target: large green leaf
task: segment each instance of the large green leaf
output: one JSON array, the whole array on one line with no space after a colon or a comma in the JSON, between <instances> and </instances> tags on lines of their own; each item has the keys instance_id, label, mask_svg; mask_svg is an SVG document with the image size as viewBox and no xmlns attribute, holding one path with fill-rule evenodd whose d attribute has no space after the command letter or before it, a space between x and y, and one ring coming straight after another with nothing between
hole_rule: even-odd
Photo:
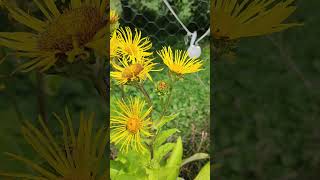
<instances>
[{"instance_id":1,"label":"large green leaf","mask_svg":"<svg viewBox=\"0 0 320 180\"><path fill-rule=\"evenodd\" d=\"M179 114L178 112L177 114L175 114L168 116L164 116L160 118L160 119L155 122L154 128L156 129L160 129L162 126L176 118Z\"/></svg>"},{"instance_id":2,"label":"large green leaf","mask_svg":"<svg viewBox=\"0 0 320 180\"><path fill-rule=\"evenodd\" d=\"M155 149L163 144L170 136L179 131L178 129L174 128L173 129L165 130L166 131L161 131L157 136L157 137L154 142L154 147Z\"/></svg>"},{"instance_id":3,"label":"large green leaf","mask_svg":"<svg viewBox=\"0 0 320 180\"><path fill-rule=\"evenodd\" d=\"M117 176L113 179L111 180L148 180L146 176L140 176L128 174L124 174Z\"/></svg>"},{"instance_id":4,"label":"large green leaf","mask_svg":"<svg viewBox=\"0 0 320 180\"><path fill-rule=\"evenodd\" d=\"M160 163L160 162L164 156L170 152L175 146L175 144L173 143L167 143L163 145L154 150L154 158L156 162Z\"/></svg>"},{"instance_id":5,"label":"large green leaf","mask_svg":"<svg viewBox=\"0 0 320 180\"><path fill-rule=\"evenodd\" d=\"M182 160L183 151L183 147L181 138L180 136L177 140L176 144L170 156L167 161L166 168L171 168L171 173L167 178L167 180L176 180L178 176L180 171L180 167Z\"/></svg>"},{"instance_id":6,"label":"large green leaf","mask_svg":"<svg viewBox=\"0 0 320 180\"><path fill-rule=\"evenodd\" d=\"M111 179L115 179L116 177L120 175L120 171L116 169L110 168L110 175Z\"/></svg>"},{"instance_id":7,"label":"large green leaf","mask_svg":"<svg viewBox=\"0 0 320 180\"><path fill-rule=\"evenodd\" d=\"M169 180L168 178L172 172L172 167L166 168L167 167L163 167L159 168L151 169L148 171L148 180Z\"/></svg>"},{"instance_id":8,"label":"large green leaf","mask_svg":"<svg viewBox=\"0 0 320 180\"><path fill-rule=\"evenodd\" d=\"M200 171L199 173L194 180L210 180L210 162L208 162Z\"/></svg>"},{"instance_id":9,"label":"large green leaf","mask_svg":"<svg viewBox=\"0 0 320 180\"><path fill-rule=\"evenodd\" d=\"M117 159L116 161L114 160L110 160L110 173L111 179L113 179L117 176L118 176L123 173L123 171L125 168L125 164L122 163L121 159Z\"/></svg>"},{"instance_id":10,"label":"large green leaf","mask_svg":"<svg viewBox=\"0 0 320 180\"><path fill-rule=\"evenodd\" d=\"M124 173L122 174L129 174L142 176L146 176L146 168L149 164L151 159L151 156L149 151L139 152L131 151L126 152L128 153L124 153L118 152L118 156L116 160L116 162L118 161L122 163ZM110 164L115 167L112 168L116 168L116 166L119 167L119 164L112 163Z\"/></svg>"}]
</instances>

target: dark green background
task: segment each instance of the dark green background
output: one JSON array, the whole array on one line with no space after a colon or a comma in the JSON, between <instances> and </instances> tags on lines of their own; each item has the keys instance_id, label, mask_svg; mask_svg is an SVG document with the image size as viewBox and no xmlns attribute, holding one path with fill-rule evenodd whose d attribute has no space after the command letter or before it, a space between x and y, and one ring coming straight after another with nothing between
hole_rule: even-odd
<instances>
[{"instance_id":1,"label":"dark green background","mask_svg":"<svg viewBox=\"0 0 320 180\"><path fill-rule=\"evenodd\" d=\"M14 171L23 172L30 170L30 168L26 168L23 163L11 159L3 153L9 152L21 155L37 162L41 163L39 155L35 155L30 147L22 137L20 129L22 125L19 121L32 121L35 126L39 126L37 119L39 112L37 95L39 90L35 72L25 73L19 73L9 78L5 77L15 69L18 61L23 61L26 59L18 59L12 56L4 61L0 66L0 85L5 85L5 89L0 90L0 171L5 171L10 172ZM84 81L53 75L45 75L44 80L45 102L45 106L48 116L48 124L50 129L54 135L60 138L62 134L60 125L51 113L56 112L61 118L65 119L64 108L68 108L73 119L75 128L77 128L79 121L79 115L82 110L87 116L92 112L96 114L95 124L96 128L106 125L107 109L103 102L90 81ZM30 29L26 28L9 17L5 10L0 9L0 32L30 31ZM4 47L0 47L0 59L10 52L14 52ZM25 10L30 8L27 1L18 1L21 8ZM21 116L19 119L19 112Z\"/></svg>"},{"instance_id":2,"label":"dark green background","mask_svg":"<svg viewBox=\"0 0 320 180\"><path fill-rule=\"evenodd\" d=\"M320 91L320 53L319 49L320 19L319 7L320 1L316 0L298 0L297 5L297 11L290 19L294 21L304 22L304 26L292 28L280 33L262 37L242 39L238 46L235 60L224 60L217 62L212 62L211 66L213 73L211 81L214 87L212 92L214 109L213 113L214 129L211 133L213 138L214 153L213 157L221 167L213 173L216 179L227 180L247 180L251 179L268 180L318 180L320 176L320 111L319 107Z\"/></svg>"}]
</instances>

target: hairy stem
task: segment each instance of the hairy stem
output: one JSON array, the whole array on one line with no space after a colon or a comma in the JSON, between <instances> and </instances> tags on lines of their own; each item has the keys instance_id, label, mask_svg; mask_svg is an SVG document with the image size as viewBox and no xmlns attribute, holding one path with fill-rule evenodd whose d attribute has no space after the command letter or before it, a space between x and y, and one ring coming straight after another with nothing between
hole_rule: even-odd
<instances>
[{"instance_id":1,"label":"hairy stem","mask_svg":"<svg viewBox=\"0 0 320 180\"><path fill-rule=\"evenodd\" d=\"M148 93L142 84L138 84L137 87L144 96L150 108L151 106L152 108L152 101Z\"/></svg>"},{"instance_id":2,"label":"hairy stem","mask_svg":"<svg viewBox=\"0 0 320 180\"><path fill-rule=\"evenodd\" d=\"M167 111L168 108L170 104L173 91L174 87L174 83L176 82L176 79L173 78L170 72L168 72L168 74L170 81L170 85L169 94L165 101L163 105L163 110L161 114L160 119L163 118L163 117Z\"/></svg>"},{"instance_id":3,"label":"hairy stem","mask_svg":"<svg viewBox=\"0 0 320 180\"><path fill-rule=\"evenodd\" d=\"M125 94L124 85L120 85L121 93L121 97L124 101L125 97Z\"/></svg>"},{"instance_id":4,"label":"hairy stem","mask_svg":"<svg viewBox=\"0 0 320 180\"><path fill-rule=\"evenodd\" d=\"M96 80L95 85L95 87L98 93L103 99L105 103L109 100L107 94L108 94L107 89L108 87L107 82L106 84L104 80Z\"/></svg>"},{"instance_id":5,"label":"hairy stem","mask_svg":"<svg viewBox=\"0 0 320 180\"><path fill-rule=\"evenodd\" d=\"M170 91L165 103L164 104L163 110L161 115L160 119L164 116L167 111L168 105L169 107L171 100L170 102L173 90L173 88L170 88Z\"/></svg>"}]
</instances>

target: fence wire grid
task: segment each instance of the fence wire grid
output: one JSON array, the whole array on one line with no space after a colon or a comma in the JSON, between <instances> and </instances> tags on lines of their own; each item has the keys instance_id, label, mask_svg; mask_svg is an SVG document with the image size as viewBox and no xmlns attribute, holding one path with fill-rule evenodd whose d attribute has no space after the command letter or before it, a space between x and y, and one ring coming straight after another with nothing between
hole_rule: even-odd
<instances>
[{"instance_id":1,"label":"fence wire grid","mask_svg":"<svg viewBox=\"0 0 320 180\"><path fill-rule=\"evenodd\" d=\"M156 47L178 43L185 43L185 40L187 33L162 0L122 0L118 2L121 9L120 22L121 26L135 27L142 31L143 36L149 36ZM208 29L210 25L210 0L168 0L173 9L181 20L189 30L191 32L197 31L198 35L198 38L204 34Z\"/></svg>"}]
</instances>

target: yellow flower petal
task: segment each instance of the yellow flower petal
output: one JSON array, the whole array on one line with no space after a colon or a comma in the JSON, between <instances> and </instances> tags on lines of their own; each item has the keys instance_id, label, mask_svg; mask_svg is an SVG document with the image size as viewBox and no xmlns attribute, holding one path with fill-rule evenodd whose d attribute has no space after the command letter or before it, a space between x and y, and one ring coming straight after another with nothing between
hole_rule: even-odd
<instances>
[{"instance_id":1,"label":"yellow flower petal","mask_svg":"<svg viewBox=\"0 0 320 180\"><path fill-rule=\"evenodd\" d=\"M159 50L158 54L162 59L165 65L166 64L170 70L171 71L177 74L181 75L190 73L194 73L200 71L203 64L201 60L197 59L190 58L188 55L187 51L177 50L176 50L174 54L173 52L170 46L168 47L164 47L160 52Z\"/></svg>"},{"instance_id":2,"label":"yellow flower petal","mask_svg":"<svg viewBox=\"0 0 320 180\"><path fill-rule=\"evenodd\" d=\"M245 0L246 1L232 0L213 0L211 6L211 24L212 34L214 38L219 39L229 39L229 40L241 38L241 37L258 36L272 33L282 31L293 26L302 25L297 23L282 23L295 11L296 7L291 5L294 0L286 0L275 3L273 0L255 0L251 1Z\"/></svg>"}]
</instances>

